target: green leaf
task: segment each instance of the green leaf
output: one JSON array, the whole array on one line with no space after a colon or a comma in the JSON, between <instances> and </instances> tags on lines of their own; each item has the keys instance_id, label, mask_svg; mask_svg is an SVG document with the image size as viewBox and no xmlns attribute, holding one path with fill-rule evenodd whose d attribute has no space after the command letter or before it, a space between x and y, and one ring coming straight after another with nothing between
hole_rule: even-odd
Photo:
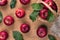
<instances>
[{"instance_id":1,"label":"green leaf","mask_svg":"<svg viewBox=\"0 0 60 40\"><path fill-rule=\"evenodd\" d=\"M34 10L39 10L43 9L43 5L40 3L34 3L33 2L32 7Z\"/></svg>"},{"instance_id":2,"label":"green leaf","mask_svg":"<svg viewBox=\"0 0 60 40\"><path fill-rule=\"evenodd\" d=\"M56 40L56 38L52 35L48 35L49 40Z\"/></svg>"},{"instance_id":3,"label":"green leaf","mask_svg":"<svg viewBox=\"0 0 60 40\"><path fill-rule=\"evenodd\" d=\"M11 0L10 5L10 7L11 9L15 7L16 6L16 2L18 1L15 0Z\"/></svg>"},{"instance_id":4,"label":"green leaf","mask_svg":"<svg viewBox=\"0 0 60 40\"><path fill-rule=\"evenodd\" d=\"M1 10L0 13L0 24L2 22L3 16Z\"/></svg>"},{"instance_id":5,"label":"green leaf","mask_svg":"<svg viewBox=\"0 0 60 40\"><path fill-rule=\"evenodd\" d=\"M34 22L36 19L39 13L39 11L34 10L30 16L30 19Z\"/></svg>"},{"instance_id":6,"label":"green leaf","mask_svg":"<svg viewBox=\"0 0 60 40\"><path fill-rule=\"evenodd\" d=\"M50 22L54 21L55 18L52 12L51 12L49 9L48 14L47 20Z\"/></svg>"},{"instance_id":7,"label":"green leaf","mask_svg":"<svg viewBox=\"0 0 60 40\"><path fill-rule=\"evenodd\" d=\"M15 39L16 40L23 40L23 37L21 33L17 31L13 31L13 36Z\"/></svg>"}]
</instances>

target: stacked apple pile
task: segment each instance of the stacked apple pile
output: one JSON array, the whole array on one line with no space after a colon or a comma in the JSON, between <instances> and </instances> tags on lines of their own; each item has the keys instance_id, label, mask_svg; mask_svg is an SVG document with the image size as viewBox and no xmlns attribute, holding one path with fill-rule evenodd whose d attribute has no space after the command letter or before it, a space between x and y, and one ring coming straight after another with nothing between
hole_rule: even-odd
<instances>
[{"instance_id":1,"label":"stacked apple pile","mask_svg":"<svg viewBox=\"0 0 60 40\"><path fill-rule=\"evenodd\" d=\"M50 9L51 7L51 9L53 9L57 14L57 8L58 10L56 3L52 0L42 0L44 3L33 3L32 6L33 10L34 10L30 16L30 19L33 21L35 21L38 15L40 15L38 16L44 20L48 20L47 21L51 22L55 19L54 15L55 16L53 12L50 11ZM46 5L47 3L50 8L47 7L45 4L46 2ZM37 6L37 7L36 8L36 6Z\"/></svg>"},{"instance_id":2,"label":"stacked apple pile","mask_svg":"<svg viewBox=\"0 0 60 40\"><path fill-rule=\"evenodd\" d=\"M45 5L44 7L40 12L40 16L41 18L46 19L49 15L48 14L48 10L49 10ZM57 6L53 0L43 0L44 2L48 4L51 8L57 12Z\"/></svg>"},{"instance_id":3,"label":"stacked apple pile","mask_svg":"<svg viewBox=\"0 0 60 40\"><path fill-rule=\"evenodd\" d=\"M50 18L51 16L49 17L49 15L52 15L50 10L44 5L42 3L33 3L32 6L34 10L34 12L30 15L30 18L32 21L35 21L38 14L42 19L47 20L47 18ZM43 25L43 24L38 27L38 29L37 29L37 34L41 38L45 37L47 35L48 32L47 32L47 26L46 25ZM3 21L4 21L5 25L7 25L7 26L11 26L12 24L14 24L15 21L14 21L14 18L11 16L9 15L5 17L4 17L4 19L2 18L2 13L0 12L0 17L1 17L0 21L2 21L2 19L3 19ZM30 25L29 24L23 23L23 24L21 24L21 26L20 26L20 30L22 33L26 33L30 31ZM23 18L25 15L26 13L25 10L22 8L16 10L15 14L17 18ZM41 0L50 6L51 8L57 12L57 6L53 0ZM8 33L6 31L2 31L0 32L0 40L7 40L8 37ZM14 37L16 40L23 40L23 38L22 37L21 34L19 34L19 32L16 32L17 31L13 32ZM7 0L0 0L0 6L2 6L2 7L4 6L7 5L8 1ZM26 5L30 3L31 0L19 0L21 4ZM16 4L16 0L12 0L10 5L11 8L14 8ZM16 34L19 34L19 36L17 35ZM51 35L48 36L51 37ZM19 39L16 39L16 38L19 38ZM50 20L52 20L50 19ZM53 16L52 16L53 17ZM15 34L15 35L14 34ZM21 37L21 38L20 38Z\"/></svg>"}]
</instances>

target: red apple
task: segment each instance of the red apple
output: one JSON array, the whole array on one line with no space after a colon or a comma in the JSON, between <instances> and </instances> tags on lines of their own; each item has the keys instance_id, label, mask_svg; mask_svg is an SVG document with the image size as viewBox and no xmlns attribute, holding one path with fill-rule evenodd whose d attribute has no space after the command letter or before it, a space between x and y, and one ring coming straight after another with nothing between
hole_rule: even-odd
<instances>
[{"instance_id":1,"label":"red apple","mask_svg":"<svg viewBox=\"0 0 60 40\"><path fill-rule=\"evenodd\" d=\"M43 25L41 25L37 30L37 34L40 38L44 38L47 34L47 28Z\"/></svg>"},{"instance_id":2,"label":"red apple","mask_svg":"<svg viewBox=\"0 0 60 40\"><path fill-rule=\"evenodd\" d=\"M40 10L39 16L43 19L46 19L48 16L48 10L47 9L44 9Z\"/></svg>"},{"instance_id":3,"label":"red apple","mask_svg":"<svg viewBox=\"0 0 60 40\"><path fill-rule=\"evenodd\" d=\"M25 33L29 32L30 28L31 27L27 24L22 24L20 27L21 32Z\"/></svg>"},{"instance_id":4,"label":"red apple","mask_svg":"<svg viewBox=\"0 0 60 40\"><path fill-rule=\"evenodd\" d=\"M57 12L58 9L56 4L53 0L53 5L52 3L51 8Z\"/></svg>"},{"instance_id":5,"label":"red apple","mask_svg":"<svg viewBox=\"0 0 60 40\"><path fill-rule=\"evenodd\" d=\"M4 23L8 26L12 25L14 22L14 20L12 16L6 16L4 19Z\"/></svg>"},{"instance_id":6,"label":"red apple","mask_svg":"<svg viewBox=\"0 0 60 40\"><path fill-rule=\"evenodd\" d=\"M0 40L6 40L8 37L8 33L5 31L1 31L0 34Z\"/></svg>"},{"instance_id":7,"label":"red apple","mask_svg":"<svg viewBox=\"0 0 60 40\"><path fill-rule=\"evenodd\" d=\"M0 0L0 6L5 6L6 5L8 1L6 0Z\"/></svg>"},{"instance_id":8,"label":"red apple","mask_svg":"<svg viewBox=\"0 0 60 40\"><path fill-rule=\"evenodd\" d=\"M24 9L17 9L15 13L18 18L23 18L25 16L25 12Z\"/></svg>"},{"instance_id":9,"label":"red apple","mask_svg":"<svg viewBox=\"0 0 60 40\"><path fill-rule=\"evenodd\" d=\"M26 5L30 3L30 0L18 0L22 3L20 4Z\"/></svg>"}]
</instances>

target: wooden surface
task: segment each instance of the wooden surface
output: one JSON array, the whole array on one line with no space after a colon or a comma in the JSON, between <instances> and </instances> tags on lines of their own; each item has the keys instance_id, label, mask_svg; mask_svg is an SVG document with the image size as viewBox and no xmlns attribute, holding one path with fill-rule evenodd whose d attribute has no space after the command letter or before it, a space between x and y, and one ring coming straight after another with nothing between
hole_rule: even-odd
<instances>
[{"instance_id":1,"label":"wooden surface","mask_svg":"<svg viewBox=\"0 0 60 40\"><path fill-rule=\"evenodd\" d=\"M52 26L51 25L50 23L46 23L39 20L38 19L34 22L32 22L29 18L29 16L33 10L31 6L32 3L36 3L38 1L36 0L31 0L30 4L29 4L25 6L22 5L19 1L20 0L17 0L17 3L15 8L13 9L11 9L9 5L10 5L10 1L12 0L8 0L8 4L5 6L4 7L0 7L0 12L1 10L3 14L3 18L4 17L8 15L11 15L14 19L15 20L14 24L10 26L6 26L3 22L0 24L0 31L6 30L9 34L9 36L7 40L14 40L13 36L12 35L12 31L19 31L20 33L20 26L22 23L26 23L30 25L30 29L31 28L29 32L24 34L25 33L22 33L24 40L49 40L47 36L43 38L39 38L36 34L36 31L38 27L42 24L46 24L48 27L48 29ZM20 19L16 17L15 12L18 8L24 8L24 9L26 12L26 16L24 18ZM58 7L58 12L56 13L60 13L60 0L54 0L56 3ZM48 32L48 34L51 34L54 35L55 36L57 38L57 40L60 40L58 36L56 36L54 34L52 34L52 32L51 33L49 29Z\"/></svg>"}]
</instances>

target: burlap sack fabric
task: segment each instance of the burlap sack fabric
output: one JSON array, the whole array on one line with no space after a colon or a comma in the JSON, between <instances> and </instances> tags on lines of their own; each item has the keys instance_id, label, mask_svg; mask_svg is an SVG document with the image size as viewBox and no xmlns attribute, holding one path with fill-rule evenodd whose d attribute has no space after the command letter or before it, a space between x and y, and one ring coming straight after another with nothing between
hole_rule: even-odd
<instances>
[{"instance_id":1,"label":"burlap sack fabric","mask_svg":"<svg viewBox=\"0 0 60 40\"><path fill-rule=\"evenodd\" d=\"M0 12L1 10L3 14L3 18L8 15L11 15L14 19L15 20L14 24L10 26L6 26L3 22L0 24L0 31L5 30L9 33L9 36L7 40L14 40L13 36L12 35L12 31L16 31L15 30L20 32L20 25L23 23L28 23L30 25L31 29L28 33L24 34L22 33L24 40L48 40L48 37L47 36L41 39L42 38L40 38L36 35L36 31L39 25L40 26L42 24L46 24L48 27L48 29L51 27L51 23L45 22L38 19L34 22L32 22L29 18L29 16L33 10L32 9L31 5L32 3L36 3L38 1L36 0L31 0L30 4L29 4L25 6L24 6L18 2L20 1L18 0L17 1L17 3L15 8L13 9L11 9L9 5L10 5L10 1L12 0L8 0L8 4L6 6L2 7L0 7ZM19 8L24 8L26 12L26 16L24 18L20 19L15 16L15 12L17 8L18 9ZM57 15L58 14L60 13L60 0L54 0L57 5L58 9ZM48 32L48 34L53 34L54 35L52 32L51 33L49 29ZM57 40L60 40L60 38L57 36L56 35ZM41 1L42 0L40 0L40 1Z\"/></svg>"}]
</instances>

